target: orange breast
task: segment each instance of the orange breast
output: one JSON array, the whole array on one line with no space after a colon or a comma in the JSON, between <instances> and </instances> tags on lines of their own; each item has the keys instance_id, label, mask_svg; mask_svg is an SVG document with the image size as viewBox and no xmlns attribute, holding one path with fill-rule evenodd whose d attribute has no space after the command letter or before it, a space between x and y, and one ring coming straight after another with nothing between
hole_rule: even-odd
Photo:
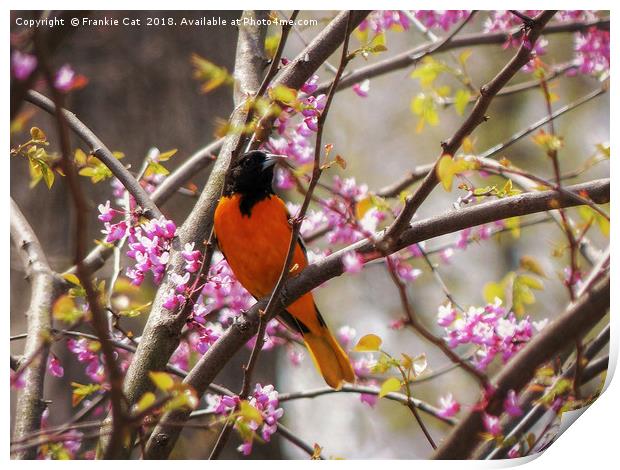
<instances>
[{"instance_id":1,"label":"orange breast","mask_svg":"<svg viewBox=\"0 0 620 470\"><path fill-rule=\"evenodd\" d=\"M286 258L292 230L288 220L288 214L284 202L276 196L272 196L257 203L252 207L251 216L243 215L239 209L240 195L230 197L222 197L217 207L214 220L214 227L219 246L240 283L256 298L265 297L271 293L279 278ZM317 319L311 294L306 294L287 309L290 313L299 318L310 327ZM298 243L294 253L293 266L298 265L293 275L299 274L307 265L307 258Z\"/></svg>"}]
</instances>

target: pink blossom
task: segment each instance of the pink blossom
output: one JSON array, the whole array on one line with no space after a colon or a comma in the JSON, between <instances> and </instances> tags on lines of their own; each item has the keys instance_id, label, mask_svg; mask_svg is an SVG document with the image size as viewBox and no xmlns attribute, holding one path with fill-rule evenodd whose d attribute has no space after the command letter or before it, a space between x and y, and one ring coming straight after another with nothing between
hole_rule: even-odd
<instances>
[{"instance_id":1,"label":"pink blossom","mask_svg":"<svg viewBox=\"0 0 620 470\"><path fill-rule=\"evenodd\" d=\"M454 348L460 345L471 344L478 347L473 362L478 369L483 370L493 361L495 357L500 356L504 364L521 349L533 336L533 326L530 317L519 319L513 313L508 311L503 307L500 299L496 298L495 302L484 307L470 307L465 313L452 312L446 307L441 306L438 315L438 321L445 328L446 334L445 339L450 347Z\"/></svg>"},{"instance_id":2,"label":"pink blossom","mask_svg":"<svg viewBox=\"0 0 620 470\"><path fill-rule=\"evenodd\" d=\"M517 396L515 390L510 390L507 395L506 399L504 401L504 409L507 414L513 417L522 416L523 412L519 405Z\"/></svg>"},{"instance_id":3,"label":"pink blossom","mask_svg":"<svg viewBox=\"0 0 620 470\"><path fill-rule=\"evenodd\" d=\"M470 10L417 10L413 12L418 20L419 19L427 28L442 28L445 32L449 30L451 26L468 16Z\"/></svg>"},{"instance_id":4,"label":"pink blossom","mask_svg":"<svg viewBox=\"0 0 620 470\"><path fill-rule=\"evenodd\" d=\"M448 247L441 251L439 255L441 260L445 263L449 263L454 254L454 249L450 247Z\"/></svg>"},{"instance_id":5,"label":"pink blossom","mask_svg":"<svg viewBox=\"0 0 620 470\"><path fill-rule=\"evenodd\" d=\"M85 86L88 80L84 76L77 74L70 65L66 64L57 70L54 80L54 87L61 92L66 92Z\"/></svg>"},{"instance_id":6,"label":"pink blossom","mask_svg":"<svg viewBox=\"0 0 620 470\"><path fill-rule=\"evenodd\" d=\"M200 258L201 254L199 250L194 250L194 242L185 244L184 249L181 253L186 262L185 269L187 272L192 273L197 272L200 266Z\"/></svg>"},{"instance_id":7,"label":"pink blossom","mask_svg":"<svg viewBox=\"0 0 620 470\"><path fill-rule=\"evenodd\" d=\"M344 271L351 274L355 274L361 272L363 268L364 260L361 255L354 251L350 251L343 256L342 260Z\"/></svg>"},{"instance_id":8,"label":"pink blossom","mask_svg":"<svg viewBox=\"0 0 620 470\"><path fill-rule=\"evenodd\" d=\"M361 394L360 395L360 401L365 404L371 407L373 407L377 404L378 400L378 396L374 394L369 394L363 393Z\"/></svg>"},{"instance_id":9,"label":"pink blossom","mask_svg":"<svg viewBox=\"0 0 620 470\"><path fill-rule=\"evenodd\" d=\"M450 302L446 305L440 305L438 309L437 317L438 317L437 323L441 326L447 327L453 323L456 318L457 314L456 310Z\"/></svg>"},{"instance_id":10,"label":"pink blossom","mask_svg":"<svg viewBox=\"0 0 620 470\"><path fill-rule=\"evenodd\" d=\"M110 224L109 222L105 222L104 226L105 228L102 233L106 234L105 241L107 243L113 243L123 238L127 232L127 224L124 220L120 222L115 224Z\"/></svg>"},{"instance_id":11,"label":"pink blossom","mask_svg":"<svg viewBox=\"0 0 620 470\"><path fill-rule=\"evenodd\" d=\"M171 311L177 310L177 308L185 303L185 297L181 294L177 294L174 289L170 289L167 293L163 303L163 307Z\"/></svg>"},{"instance_id":12,"label":"pink blossom","mask_svg":"<svg viewBox=\"0 0 620 470\"><path fill-rule=\"evenodd\" d=\"M116 211L110 207L110 202L111 201L107 200L105 205L101 204L99 204L98 209L100 213L98 217L99 220L103 222L110 222L113 218Z\"/></svg>"},{"instance_id":13,"label":"pink blossom","mask_svg":"<svg viewBox=\"0 0 620 470\"><path fill-rule=\"evenodd\" d=\"M355 93L359 96L364 98L368 96L370 82L369 79L365 79L365 80L359 83L354 84L352 88Z\"/></svg>"},{"instance_id":14,"label":"pink blossom","mask_svg":"<svg viewBox=\"0 0 620 470\"><path fill-rule=\"evenodd\" d=\"M597 74L609 71L610 65L610 32L591 27L586 33L576 33L575 38L575 45L576 57L575 62L578 66L581 73L588 74Z\"/></svg>"},{"instance_id":15,"label":"pink blossom","mask_svg":"<svg viewBox=\"0 0 620 470\"><path fill-rule=\"evenodd\" d=\"M33 55L14 50L12 54L11 59L12 72L16 79L22 81L27 79L31 74L37 66L37 58Z\"/></svg>"},{"instance_id":16,"label":"pink blossom","mask_svg":"<svg viewBox=\"0 0 620 470\"><path fill-rule=\"evenodd\" d=\"M304 356L303 352L292 347L288 349L288 357L290 361L293 366L298 366L300 365L302 361Z\"/></svg>"},{"instance_id":17,"label":"pink blossom","mask_svg":"<svg viewBox=\"0 0 620 470\"><path fill-rule=\"evenodd\" d=\"M11 369L10 372L10 386L13 388L17 389L21 389L25 386L25 381L23 375L23 371L15 371Z\"/></svg>"},{"instance_id":18,"label":"pink blossom","mask_svg":"<svg viewBox=\"0 0 620 470\"><path fill-rule=\"evenodd\" d=\"M315 74L302 85L301 90L303 92L307 94L312 94L318 87L318 83L319 77Z\"/></svg>"},{"instance_id":19,"label":"pink blossom","mask_svg":"<svg viewBox=\"0 0 620 470\"><path fill-rule=\"evenodd\" d=\"M346 349L351 345L356 336L356 330L348 325L344 325L338 329L337 333L337 337L342 346Z\"/></svg>"},{"instance_id":20,"label":"pink blossom","mask_svg":"<svg viewBox=\"0 0 620 470\"><path fill-rule=\"evenodd\" d=\"M48 362L48 370L53 376L58 377L63 377L64 375L64 369L60 363L58 359L54 354L50 354Z\"/></svg>"},{"instance_id":21,"label":"pink blossom","mask_svg":"<svg viewBox=\"0 0 620 470\"><path fill-rule=\"evenodd\" d=\"M361 23L358 28L361 31L369 31L376 34L392 29L397 30L407 30L410 26L410 21L407 17L404 12L396 10L379 10L371 12Z\"/></svg>"},{"instance_id":22,"label":"pink blossom","mask_svg":"<svg viewBox=\"0 0 620 470\"><path fill-rule=\"evenodd\" d=\"M484 413L483 416L483 423L485 428L488 433L495 437L501 436L502 431L499 419L499 417Z\"/></svg>"},{"instance_id":23,"label":"pink blossom","mask_svg":"<svg viewBox=\"0 0 620 470\"><path fill-rule=\"evenodd\" d=\"M443 397L439 397L440 406L440 410L438 415L445 418L449 418L454 416L460 411L461 405L454 399L451 393Z\"/></svg>"}]
</instances>

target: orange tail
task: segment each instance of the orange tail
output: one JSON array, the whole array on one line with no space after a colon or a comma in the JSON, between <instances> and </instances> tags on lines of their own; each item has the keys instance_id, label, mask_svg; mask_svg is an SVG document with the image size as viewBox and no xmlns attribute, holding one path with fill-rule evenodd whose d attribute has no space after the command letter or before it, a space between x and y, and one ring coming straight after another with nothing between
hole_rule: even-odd
<instances>
[{"instance_id":1,"label":"orange tail","mask_svg":"<svg viewBox=\"0 0 620 470\"><path fill-rule=\"evenodd\" d=\"M337 390L341 388L344 382L354 383L355 379L354 371L347 355L326 327L322 327L316 332L304 332L303 337L315 365L328 385Z\"/></svg>"}]
</instances>

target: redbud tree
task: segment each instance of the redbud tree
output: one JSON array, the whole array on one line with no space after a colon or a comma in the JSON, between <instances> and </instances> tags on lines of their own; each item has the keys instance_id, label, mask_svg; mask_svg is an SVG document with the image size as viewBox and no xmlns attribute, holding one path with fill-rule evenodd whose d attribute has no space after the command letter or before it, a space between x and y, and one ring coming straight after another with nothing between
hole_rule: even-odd
<instances>
[{"instance_id":1,"label":"redbud tree","mask_svg":"<svg viewBox=\"0 0 620 470\"><path fill-rule=\"evenodd\" d=\"M609 321L609 119L606 97L609 89L610 15L597 10L525 11L412 10L408 11L247 11L234 15L236 49L228 67L189 49L183 68L194 76L196 103L207 107L217 93L230 97L227 117L218 121L212 142L192 154L153 147L139 158L126 157L123 148L110 149L88 124L98 111L75 116L69 106L71 99L96 84L75 64L57 59L72 31L70 20L98 19L99 13L56 12L66 26L45 27L48 15L30 11L36 26L15 26L11 39L11 163L31 192L15 192L11 202L12 252L29 284L27 310L13 312L11 344L12 459L143 458L245 456L282 446L287 457L331 458L390 457L454 459L512 458L536 454L553 442L563 413L586 406L602 392L608 363ZM287 156L289 165L277 169L273 187L287 201L293 234L305 238L310 265L298 273L288 259L270 297L256 300L242 287L219 251L213 233L213 216L230 163L251 148ZM322 384L297 333L288 330L276 317L294 300L313 289L323 312L354 366L356 381L336 391ZM26 195L41 189L65 193L71 224L63 229L66 262L56 262L43 248L47 241L36 234L20 207L34 204ZM379 451L355 440L352 419L333 420L340 405L384 437ZM192 209L186 214L168 201L185 197ZM277 376L260 369L280 357ZM34 202L39 212L54 210L41 197ZM220 29L204 29L204 41L211 41ZM164 27L175 28L177 17L161 20ZM65 393L54 393L49 381L62 384ZM126 128L125 140L141 130ZM58 407L70 400L68 416ZM203 188L193 181L208 174ZM120 107L111 119L123 120Z\"/></svg>"}]
</instances>

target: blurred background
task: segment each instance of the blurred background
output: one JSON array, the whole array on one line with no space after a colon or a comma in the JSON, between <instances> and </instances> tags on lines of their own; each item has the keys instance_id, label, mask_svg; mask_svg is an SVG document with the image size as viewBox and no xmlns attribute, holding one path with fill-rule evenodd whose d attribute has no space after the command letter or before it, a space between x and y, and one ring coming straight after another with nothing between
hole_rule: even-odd
<instances>
[{"instance_id":1,"label":"blurred background","mask_svg":"<svg viewBox=\"0 0 620 470\"><path fill-rule=\"evenodd\" d=\"M191 53L196 53L232 72L237 33L235 26L187 27L76 28L54 55L54 67L67 63L90 80L87 86L70 94L66 105L112 150L125 152L124 163L137 170L150 148L179 149L167 166L172 170L198 149L211 142L219 120L227 118L232 109L232 88L221 87L207 95L199 93L200 83L192 78ZM333 168L323 176L328 183L336 172L378 189L398 179L416 166L434 161L440 150L440 142L450 137L463 120L450 107L440 111L440 124L416 133L417 117L410 111L410 101L420 90L419 81L409 78L412 67L371 79L369 96L363 99L349 89L336 94L323 139L348 161L346 170ZM286 403L283 422L305 441L323 446L325 455L352 458L426 458L432 451L410 415L397 403L381 400L373 410L352 394L336 394ZM509 235L470 245L466 250L457 250L447 263L439 261L439 271L461 306L484 304L482 289L487 282L500 280L508 271L516 269L523 254L535 257L548 275L528 312L534 319L552 318L561 312L569 297L557 274L565 267L565 259L550 256L555 247L564 243L565 237L554 223L546 223L523 229L518 239ZM316 291L317 302L333 330L347 324L357 331L358 337L371 332L381 336L389 352L427 353L430 370L440 369L449 363L443 354L408 330L391 330L388 324L404 315L395 289L381 264L369 267L356 276L340 276ZM72 264L73 243L72 210L63 178L58 178L50 191L42 183L30 190L26 159L11 158L11 193L38 236L53 268L61 272ZM609 140L609 96L605 94L554 121L557 133L565 139L560 155L563 170L575 170L595 153L595 145ZM474 133L475 150L482 152L547 114L540 89L495 99L487 113L491 119ZM281 393L323 386L308 357L295 368L283 352L265 352L255 377L260 383L273 383ZM62 424L72 415L70 378L79 381L83 368L62 346L53 347L65 369L65 378L46 377L46 399L52 400L50 424ZM477 397L476 385L463 372L456 370L413 388L415 396L437 406L439 397L452 392L460 403L473 403ZM429 270L420 262L423 273L410 287L412 306L439 335L435 322L437 307L446 299ZM495 76L515 51L491 45L473 47L467 67L476 88ZM30 297L19 258L11 254L11 336L26 331L23 315ZM503 152L514 164L546 177L552 175L551 163L529 137ZM555 79L552 91L559 96L555 108L571 102L601 85L594 78L580 75ZM185 430L173 456L183 458L206 458L216 433ZM335 12L302 12L300 18L317 18L320 24L291 34L283 56L293 58L320 30ZM414 27L406 32L387 32L387 52L368 58L369 64L428 41ZM548 35L549 46L543 60L550 66L572 59L573 33ZM276 434L269 445L256 445L251 458L308 458ZM24 134L13 134L11 146L26 141L27 129L34 125L46 131L53 151L57 140L53 120L28 104L21 111L34 112ZM438 187L420 209L418 219L447 211L460 193L456 188L449 194ZM162 208L165 214L180 224L196 200L178 193ZM131 12L134 17L154 16L239 18L240 12L231 11L171 12ZM243 351L216 380L234 389L239 389L242 365L250 351ZM109 183L83 184L94 207L112 197ZM607 162L593 167L573 182L610 176ZM432 417L424 418L437 439L450 429ZM487 14L482 11L460 34L480 31ZM13 37L24 33L13 21L14 17L33 17L37 12L11 12ZM95 209L90 222L90 240L101 237ZM457 233L427 242L427 249L457 239ZM124 12L92 12L91 18L124 17ZM601 248L609 242L595 229L588 234ZM200 189L208 175L208 169L191 180ZM21 354L23 342L12 341L11 354ZM230 444L224 457L237 458L236 445ZM320 82L333 76L325 69L319 69ZM111 271L110 263L97 274L104 279ZM520 73L512 83L529 80L532 76ZM139 332L144 319L138 319L129 326ZM360 57L350 64L351 69L366 65ZM300 201L298 194L284 194L289 200ZM435 57L450 60L445 53ZM82 144L73 137L73 147ZM338 64L336 55L329 61ZM154 289L145 283L143 289Z\"/></svg>"}]
</instances>

